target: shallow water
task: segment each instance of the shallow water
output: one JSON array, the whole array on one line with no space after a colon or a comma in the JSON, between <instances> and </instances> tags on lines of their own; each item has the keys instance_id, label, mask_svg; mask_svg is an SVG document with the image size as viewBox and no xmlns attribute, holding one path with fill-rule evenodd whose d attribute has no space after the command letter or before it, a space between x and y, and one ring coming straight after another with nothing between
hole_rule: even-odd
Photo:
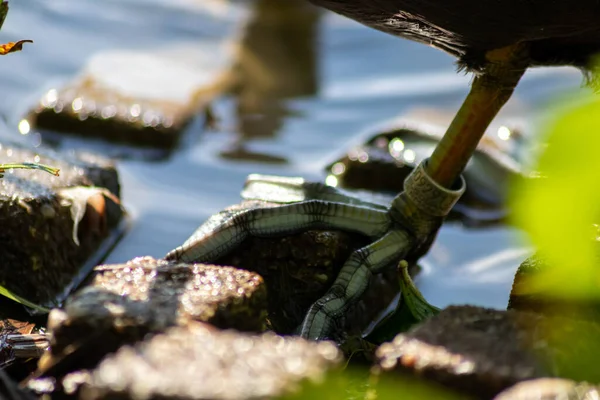
<instances>
[{"instance_id":1,"label":"shallow water","mask_svg":"<svg viewBox=\"0 0 600 400\"><path fill-rule=\"evenodd\" d=\"M317 17L308 13L306 19L314 25L315 38L292 41L286 34L261 36L260 23L251 30L258 39L268 41L258 51L252 38L244 37L243 23L252 11L253 4L268 3L239 1L231 4L221 0L187 0L169 1L147 0L12 0L9 15L1 33L2 41L30 38L36 42L22 52L1 58L0 67L0 111L7 121L3 137L20 137L16 128L21 112L46 89L75 75L95 52L112 49L152 50L185 46L200 49L212 44L207 60L230 57L221 42L233 43L243 41L247 53L254 54L266 71L278 71L266 84L261 84L261 70L246 69L248 98L262 98L261 106L251 99L246 102L246 115L240 119L236 112L236 98L222 95L213 105L220 120L218 131L201 132L200 120L191 126L182 146L167 161L157 162L125 160L119 162L123 199L132 216L131 229L105 262L123 262L137 256L148 255L159 257L180 244L211 214L240 200L239 193L247 174L254 172L322 179L325 165L349 146L368 127L420 105L454 111L468 91L469 76L455 73L454 59L437 50L386 35L329 13ZM509 228L467 229L454 224L444 227L430 253L422 262L424 269L417 282L428 299L438 306L466 302L500 308L505 308L514 270L529 252L518 232ZM523 115L539 114L548 98L565 91L579 90L581 78L577 71L566 68L529 70L506 110ZM223 157L223 153L254 154L244 159ZM276 60L280 47L289 59ZM298 22L300 32L311 32Z\"/></svg>"}]
</instances>

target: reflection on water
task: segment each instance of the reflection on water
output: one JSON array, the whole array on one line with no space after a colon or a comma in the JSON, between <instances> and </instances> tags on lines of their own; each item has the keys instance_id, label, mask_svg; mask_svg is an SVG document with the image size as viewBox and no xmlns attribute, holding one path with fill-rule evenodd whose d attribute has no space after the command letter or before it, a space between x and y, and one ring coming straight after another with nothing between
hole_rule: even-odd
<instances>
[{"instance_id":1,"label":"reflection on water","mask_svg":"<svg viewBox=\"0 0 600 400\"><path fill-rule=\"evenodd\" d=\"M237 105L236 111L239 134L229 148L220 153L223 158L248 160L273 163L286 163L286 157L254 152L248 148L247 141L254 139L269 138L275 136L283 126L284 118L292 114L284 101L291 98L314 95L317 89L317 57L316 50L317 24L320 11L303 0L258 0L237 52L237 71L238 86L235 94Z\"/></svg>"},{"instance_id":2,"label":"reflection on water","mask_svg":"<svg viewBox=\"0 0 600 400\"><path fill-rule=\"evenodd\" d=\"M437 50L380 33L337 16L313 9L302 0L211 1L188 0L168 1L146 0L97 1L93 0L21 0L11 3L11 13L2 30L4 38L30 37L36 42L25 51L2 59L0 66L0 113L10 118L1 135L18 138L21 104L29 104L57 81L69 79L80 70L90 56L106 50L126 50L147 51L205 42L218 43L226 39L239 49L237 96L218 98L213 105L222 127L221 133L205 132L188 141L173 157L158 164L128 158L119 163L124 202L133 217L132 229L106 261L113 263L144 255L161 257L180 244L210 215L240 200L239 193L249 172L323 179L322 170L333 153L350 147L356 136L367 127L421 104L454 112L465 95L470 78L455 73L454 59ZM427 297L438 306L460 301L505 308L512 274L520 260L522 244L515 244L518 231L501 228L483 231L465 230L460 224L446 225L424 263L428 269L417 279ZM575 70L554 68L528 72L509 103L535 107L562 88L576 89L582 80ZM195 123L187 133L202 129ZM222 56L208 52L208 58Z\"/></svg>"}]
</instances>

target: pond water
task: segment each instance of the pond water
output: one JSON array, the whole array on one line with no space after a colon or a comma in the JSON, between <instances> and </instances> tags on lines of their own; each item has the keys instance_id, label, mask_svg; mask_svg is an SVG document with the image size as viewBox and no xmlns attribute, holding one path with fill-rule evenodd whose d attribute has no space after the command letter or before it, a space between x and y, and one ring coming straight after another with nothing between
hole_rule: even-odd
<instances>
[{"instance_id":1,"label":"pond water","mask_svg":"<svg viewBox=\"0 0 600 400\"><path fill-rule=\"evenodd\" d=\"M1 136L13 138L20 136L16 128L21 112L46 89L77 74L91 55L104 50L119 49L149 52L178 47L207 48L206 60L227 58L233 45L242 46L247 58L241 101L234 96L221 96L213 103L219 129L202 131L200 120L190 126L182 145L169 159L156 162L131 159L118 161L124 202L132 217L130 230L105 261L112 264L147 254L159 258L184 241L210 214L239 201L239 192L247 175L253 172L322 179L325 165L353 143L369 127L420 105L455 112L467 92L470 77L455 72L454 59L438 50L383 34L332 14L297 8L289 22L271 27L273 6L282 0L258 1L188 0L12 0L10 13L0 35L3 42L26 38L35 40L21 52L0 59L0 111L7 121ZM518 231L506 227L467 229L456 223L444 226L429 255L422 262L424 269L416 281L432 304L440 306L466 302L504 309L515 269L530 252ZM566 68L529 70L506 110L527 116L539 115L548 99L564 91L577 91L583 79L577 71ZM243 26L258 9L261 13L247 30Z\"/></svg>"}]
</instances>

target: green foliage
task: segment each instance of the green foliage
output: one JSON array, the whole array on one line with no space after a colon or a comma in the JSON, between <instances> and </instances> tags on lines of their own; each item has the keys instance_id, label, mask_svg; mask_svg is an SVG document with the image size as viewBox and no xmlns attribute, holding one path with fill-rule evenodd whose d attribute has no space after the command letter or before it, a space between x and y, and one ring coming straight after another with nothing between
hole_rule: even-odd
<instances>
[{"instance_id":1,"label":"green foliage","mask_svg":"<svg viewBox=\"0 0 600 400\"><path fill-rule=\"evenodd\" d=\"M376 377L370 373L368 369L350 368L343 371L330 372L321 383L305 382L298 391L282 398L286 400L384 400L394 400L398 399L413 400L431 399L450 400L464 398L434 384L425 382L414 378L393 374L385 374Z\"/></svg>"},{"instance_id":2,"label":"green foliage","mask_svg":"<svg viewBox=\"0 0 600 400\"><path fill-rule=\"evenodd\" d=\"M8 1L4 1L0 2L0 30L5 20L8 13L9 8L8 5Z\"/></svg>"},{"instance_id":3,"label":"green foliage","mask_svg":"<svg viewBox=\"0 0 600 400\"><path fill-rule=\"evenodd\" d=\"M600 101L596 100L568 109L545 130L545 147L537 163L538 177L514 185L511 196L514 213L514 222L528 233L535 246L548 261L549 267L530 283L532 292L548 292L562 298L596 298L600 296L596 255L596 232L593 224L600 223Z\"/></svg>"},{"instance_id":4,"label":"green foliage","mask_svg":"<svg viewBox=\"0 0 600 400\"><path fill-rule=\"evenodd\" d=\"M536 163L536 177L513 184L511 196L514 223L526 231L544 262L543 267L526 276L519 286L517 295L529 297L545 305L544 313L564 316L554 321L551 327L541 332L548 347L554 349L549 365L551 372L556 375L581 381L588 380L596 382L600 375L596 366L600 353L598 313L593 311L600 309L600 245L598 225L600 221L600 98L594 97L589 99L574 101L567 105L563 104L552 120L543 130L543 149ZM570 312L561 315L562 307Z\"/></svg>"}]
</instances>

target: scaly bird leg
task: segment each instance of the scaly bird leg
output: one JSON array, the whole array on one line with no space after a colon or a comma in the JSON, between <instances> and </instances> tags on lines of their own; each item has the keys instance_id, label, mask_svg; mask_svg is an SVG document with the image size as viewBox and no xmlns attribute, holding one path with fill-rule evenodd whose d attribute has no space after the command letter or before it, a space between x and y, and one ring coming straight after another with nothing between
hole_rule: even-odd
<instances>
[{"instance_id":1,"label":"scaly bird leg","mask_svg":"<svg viewBox=\"0 0 600 400\"><path fill-rule=\"evenodd\" d=\"M234 249L248 236L279 236L310 229L336 229L361 233L373 239L372 244L355 251L344 265L329 291L311 306L301 326L301 336L312 339L327 338L347 309L359 299L368 285L371 276L388 267L392 267L402 259L415 260L427 251L445 217L464 191L465 185L460 175L486 128L509 97L525 69L524 46L516 45L487 53L488 66L482 75L475 78L469 95L431 157L415 169L405 181L404 191L394 199L389 209L359 201L357 205L353 199L321 185L310 186L295 178L280 182L282 187L301 189L304 193L297 203L239 212L216 226L202 227L183 245L169 253L166 258L191 262L209 262ZM402 270L403 295L417 317L425 318L434 310L420 294L404 270Z\"/></svg>"},{"instance_id":2,"label":"scaly bird leg","mask_svg":"<svg viewBox=\"0 0 600 400\"><path fill-rule=\"evenodd\" d=\"M486 57L487 63L484 72L474 78L470 92L431 156L427 168L428 175L439 184L445 187L451 187L464 169L489 125L503 106L509 99L527 67L527 47L523 43L487 52Z\"/></svg>"},{"instance_id":3,"label":"scaly bird leg","mask_svg":"<svg viewBox=\"0 0 600 400\"><path fill-rule=\"evenodd\" d=\"M210 262L226 254L243 242L248 236L271 237L288 235L312 229L337 230L356 232L374 239L383 236L390 228L391 221L387 211L361 206L317 200L307 200L307 201L274 207L252 209L239 212L219 225L206 232L201 229L197 231L181 246L167 254L166 259L190 262Z\"/></svg>"},{"instance_id":4,"label":"scaly bird leg","mask_svg":"<svg viewBox=\"0 0 600 400\"><path fill-rule=\"evenodd\" d=\"M502 107L510 97L527 67L527 45L517 44L488 52L486 56L487 63L484 72L474 79L470 92L429 159L425 161L424 170L416 178L414 173L406 179L404 192L394 200L391 213L396 222L412 231L415 239L416 258L427 251L437 231L435 216L444 217L443 210L449 208L444 203L444 188L461 187L460 176L487 128ZM401 268L402 295L406 303L410 305L411 311L418 320L434 312L436 308L428 304L411 281L405 268Z\"/></svg>"}]
</instances>

